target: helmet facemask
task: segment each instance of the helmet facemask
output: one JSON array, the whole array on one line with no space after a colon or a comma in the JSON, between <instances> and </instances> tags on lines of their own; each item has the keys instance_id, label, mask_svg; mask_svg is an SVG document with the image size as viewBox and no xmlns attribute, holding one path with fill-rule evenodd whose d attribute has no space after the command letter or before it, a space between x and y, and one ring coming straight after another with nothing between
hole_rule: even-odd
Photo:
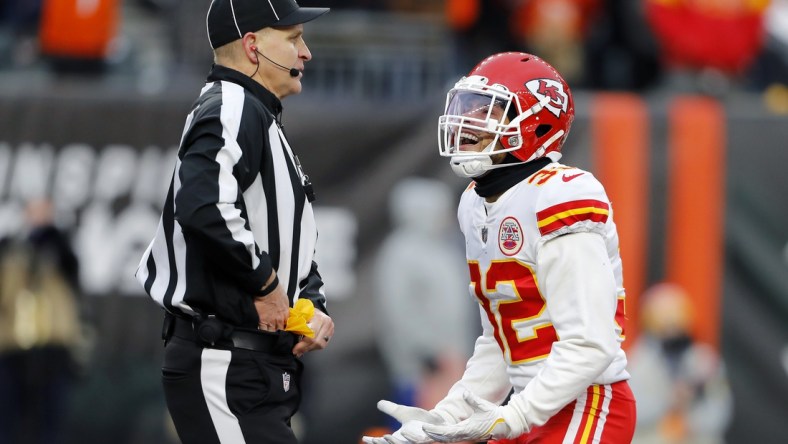
<instances>
[{"instance_id":1,"label":"helmet facemask","mask_svg":"<svg viewBox=\"0 0 788 444\"><path fill-rule=\"evenodd\" d=\"M499 84L487 85L487 79L479 76L472 76L461 80L448 92L444 116L439 117L439 147L441 156L450 157L450 164L455 173L462 177L478 177L490 170L513 165L513 164L495 164L493 157L516 151L521 148L524 139L521 130L521 125L525 119L541 111L547 103L542 101L523 111L520 100L504 86ZM477 151L475 146L480 140L491 136L492 140L481 150Z\"/></svg>"}]
</instances>

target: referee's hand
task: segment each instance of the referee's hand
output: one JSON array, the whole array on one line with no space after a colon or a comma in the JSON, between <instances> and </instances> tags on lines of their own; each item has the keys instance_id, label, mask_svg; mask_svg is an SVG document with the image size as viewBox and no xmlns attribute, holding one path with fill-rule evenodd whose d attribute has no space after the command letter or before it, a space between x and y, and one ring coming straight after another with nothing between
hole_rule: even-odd
<instances>
[{"instance_id":1,"label":"referee's hand","mask_svg":"<svg viewBox=\"0 0 788 444\"><path fill-rule=\"evenodd\" d=\"M289 300L286 291L280 282L272 292L265 296L259 296L255 298L254 303L259 319L258 330L273 332L285 329L287 320L289 316Z\"/></svg>"},{"instance_id":2,"label":"referee's hand","mask_svg":"<svg viewBox=\"0 0 788 444\"><path fill-rule=\"evenodd\" d=\"M292 351L295 356L300 357L305 353L311 351L325 349L334 334L334 323L330 316L321 311L316 309L313 316L308 325L315 333L313 339L305 336L296 344Z\"/></svg>"}]
</instances>

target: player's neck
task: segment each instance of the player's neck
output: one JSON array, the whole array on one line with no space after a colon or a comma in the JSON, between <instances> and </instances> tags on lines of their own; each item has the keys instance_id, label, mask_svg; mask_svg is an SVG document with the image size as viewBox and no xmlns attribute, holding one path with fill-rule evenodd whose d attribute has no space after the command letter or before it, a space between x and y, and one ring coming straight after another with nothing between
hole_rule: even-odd
<instances>
[{"instance_id":1,"label":"player's neck","mask_svg":"<svg viewBox=\"0 0 788 444\"><path fill-rule=\"evenodd\" d=\"M527 163L519 163L509 166L492 170L483 176L475 179L476 185L474 188L478 195L485 198L487 202L495 202L506 191L518 183L522 181L551 162L550 158L541 158ZM516 158L515 161L520 162Z\"/></svg>"},{"instance_id":2,"label":"player's neck","mask_svg":"<svg viewBox=\"0 0 788 444\"><path fill-rule=\"evenodd\" d=\"M501 196L504 193L502 192L485 198L485 201L489 203L493 203L497 201Z\"/></svg>"}]
</instances>

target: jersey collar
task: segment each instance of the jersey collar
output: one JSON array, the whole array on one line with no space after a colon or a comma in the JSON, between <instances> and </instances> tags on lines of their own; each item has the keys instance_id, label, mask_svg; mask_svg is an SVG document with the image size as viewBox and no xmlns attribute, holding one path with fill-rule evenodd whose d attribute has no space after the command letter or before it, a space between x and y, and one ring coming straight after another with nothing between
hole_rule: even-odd
<instances>
[{"instance_id":1,"label":"jersey collar","mask_svg":"<svg viewBox=\"0 0 788 444\"><path fill-rule=\"evenodd\" d=\"M282 106L281 102L276 96L261 85L246 75L238 71L218 64L214 64L207 78L208 82L221 81L227 81L238 84L250 92L263 103L263 105L271 111L274 116L279 116L282 112Z\"/></svg>"}]
</instances>

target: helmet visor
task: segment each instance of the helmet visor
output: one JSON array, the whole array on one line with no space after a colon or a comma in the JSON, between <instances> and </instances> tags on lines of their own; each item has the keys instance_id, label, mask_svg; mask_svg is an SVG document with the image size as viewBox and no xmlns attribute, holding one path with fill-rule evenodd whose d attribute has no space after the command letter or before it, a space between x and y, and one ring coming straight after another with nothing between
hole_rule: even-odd
<instances>
[{"instance_id":1,"label":"helmet visor","mask_svg":"<svg viewBox=\"0 0 788 444\"><path fill-rule=\"evenodd\" d=\"M491 133L495 138L483 152L492 152L499 138L513 130L508 125L507 115L512 105L511 97L494 91L485 91L456 89L448 92L445 113L439 120L439 147L442 155L477 156L479 151L462 149L463 146L471 145L474 138L478 139L481 133Z\"/></svg>"},{"instance_id":2,"label":"helmet visor","mask_svg":"<svg viewBox=\"0 0 788 444\"><path fill-rule=\"evenodd\" d=\"M449 96L445 114L452 116L461 116L481 122L485 122L492 119L496 122L501 122L503 116L505 116L509 103L508 99L497 95L466 91L452 91Z\"/></svg>"}]
</instances>

